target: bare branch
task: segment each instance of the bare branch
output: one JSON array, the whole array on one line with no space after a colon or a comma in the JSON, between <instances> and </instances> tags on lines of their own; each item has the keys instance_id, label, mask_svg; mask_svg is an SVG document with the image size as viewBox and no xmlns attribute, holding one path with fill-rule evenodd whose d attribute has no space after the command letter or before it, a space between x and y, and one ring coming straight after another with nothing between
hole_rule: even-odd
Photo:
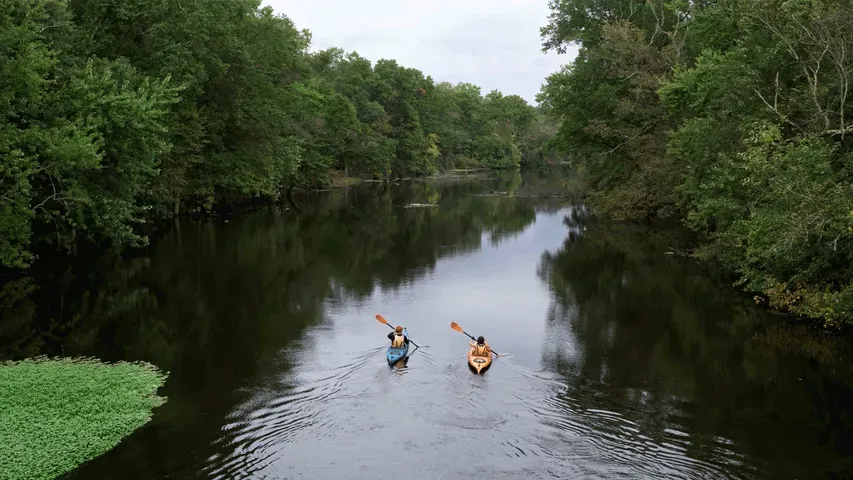
<instances>
[{"instance_id":1,"label":"bare branch","mask_svg":"<svg viewBox=\"0 0 853 480\"><path fill-rule=\"evenodd\" d=\"M805 130L797 124L790 120L788 117L778 110L776 103L778 101L774 97L774 105L771 105L765 98L757 89L753 89L753 90L766 106L772 111L784 122L794 127L802 133L806 134ZM778 89L776 95L778 97Z\"/></svg>"}]
</instances>

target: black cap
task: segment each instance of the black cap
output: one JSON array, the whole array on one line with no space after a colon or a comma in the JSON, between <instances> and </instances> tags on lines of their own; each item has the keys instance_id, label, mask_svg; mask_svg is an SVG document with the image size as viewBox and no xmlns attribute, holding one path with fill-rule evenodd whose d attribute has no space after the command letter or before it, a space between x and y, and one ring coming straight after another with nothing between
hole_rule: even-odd
<instances>
[{"instance_id":1,"label":"black cap","mask_svg":"<svg viewBox=\"0 0 853 480\"><path fill-rule=\"evenodd\" d=\"M484 344L485 342L485 340L483 336L479 336L477 340L478 344Z\"/></svg>"}]
</instances>

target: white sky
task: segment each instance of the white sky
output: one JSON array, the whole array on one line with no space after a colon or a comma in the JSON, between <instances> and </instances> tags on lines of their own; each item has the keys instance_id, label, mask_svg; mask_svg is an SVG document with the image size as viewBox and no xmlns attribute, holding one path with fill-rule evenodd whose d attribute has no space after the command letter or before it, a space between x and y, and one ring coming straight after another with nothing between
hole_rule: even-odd
<instances>
[{"instance_id":1,"label":"white sky","mask_svg":"<svg viewBox=\"0 0 853 480\"><path fill-rule=\"evenodd\" d=\"M381 58L394 59L403 66L417 68L437 81L468 82L481 86L483 95L496 88L505 94L518 94L533 105L545 77L573 59L577 51L574 47L565 55L558 55L554 52L542 53L539 29L545 25L549 11L545 0L429 0L416 2L412 0L264 0L263 5L271 5L276 12L285 14L295 22L297 28L306 28L312 32L312 51L337 46L348 52L356 51L374 63Z\"/></svg>"}]
</instances>

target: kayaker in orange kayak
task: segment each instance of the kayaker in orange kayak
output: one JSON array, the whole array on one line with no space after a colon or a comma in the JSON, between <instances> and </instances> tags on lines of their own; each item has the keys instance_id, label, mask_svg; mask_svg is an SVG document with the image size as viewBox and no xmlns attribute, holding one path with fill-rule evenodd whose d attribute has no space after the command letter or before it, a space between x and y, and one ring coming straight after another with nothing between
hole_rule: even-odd
<instances>
[{"instance_id":1,"label":"kayaker in orange kayak","mask_svg":"<svg viewBox=\"0 0 853 480\"><path fill-rule=\"evenodd\" d=\"M409 340L406 335L404 335L402 326L396 326L395 331L390 333L386 336L391 340L391 346L394 348L403 348L404 346L409 344Z\"/></svg>"},{"instance_id":2,"label":"kayaker in orange kayak","mask_svg":"<svg viewBox=\"0 0 853 480\"><path fill-rule=\"evenodd\" d=\"M479 336L476 343L472 341L469 341L470 346L474 349L473 355L478 356L487 356L492 352L489 346L486 342L483 336Z\"/></svg>"}]
</instances>

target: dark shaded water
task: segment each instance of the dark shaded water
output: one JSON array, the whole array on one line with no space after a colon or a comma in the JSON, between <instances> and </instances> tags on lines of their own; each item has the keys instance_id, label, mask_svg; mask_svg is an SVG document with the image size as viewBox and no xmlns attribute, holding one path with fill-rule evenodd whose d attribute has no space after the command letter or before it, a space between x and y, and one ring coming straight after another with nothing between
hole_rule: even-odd
<instances>
[{"instance_id":1,"label":"dark shaded water","mask_svg":"<svg viewBox=\"0 0 853 480\"><path fill-rule=\"evenodd\" d=\"M679 241L674 233L588 221L582 207L552 201L478 195L536 187L517 177L487 182L358 187L345 191L323 192L300 199L302 213L280 207L215 222L182 222L140 256L116 265L104 259L84 275L67 273L40 286L25 279L3 285L0 355L7 358L46 353L150 361L172 372L163 394L170 398L149 423L112 451L80 468L67 479L291 478L372 479L400 478L447 479L480 473L492 478L835 478L853 472L853 373L845 349L805 331L792 329L717 283L694 262L664 254ZM384 356L389 328L374 320L376 312L406 327L420 347L405 367L388 368ZM503 354L483 376L472 375L465 363L467 339L449 328L450 321L459 322L470 334L483 335ZM436 203L438 207L404 208L408 203Z\"/></svg>"}]
</instances>

